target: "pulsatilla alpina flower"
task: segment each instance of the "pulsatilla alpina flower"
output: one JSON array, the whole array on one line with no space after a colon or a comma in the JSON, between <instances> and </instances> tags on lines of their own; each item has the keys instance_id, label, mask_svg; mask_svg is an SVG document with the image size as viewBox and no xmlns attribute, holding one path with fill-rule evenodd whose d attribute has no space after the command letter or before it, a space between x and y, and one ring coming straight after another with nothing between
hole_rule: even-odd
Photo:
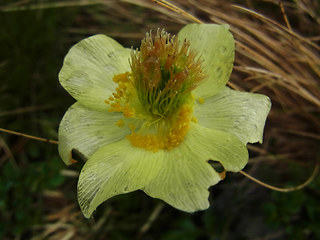
<instances>
[{"instance_id":1,"label":"pulsatilla alpina flower","mask_svg":"<svg viewBox=\"0 0 320 240\"><path fill-rule=\"evenodd\" d=\"M271 105L268 97L257 94L234 91L225 86L232 71L234 56L234 40L226 25L200 24L191 24L184 27L177 35L172 37L164 31L157 31L154 35L150 33L143 39L139 51L124 48L114 40L104 35L96 35L83 40L71 48L65 59L59 77L60 83L77 101L65 114L59 128L59 153L66 164L72 163L71 152L74 148L88 159L81 172L78 184L78 195L80 207L86 217L90 217L93 211L103 202L113 196L141 189L151 197L158 198L183 211L192 212L209 208L208 188L224 178L209 164L209 160L219 161L226 171L237 172L245 166L248 160L247 143L262 142L264 124Z\"/></svg>"}]
</instances>

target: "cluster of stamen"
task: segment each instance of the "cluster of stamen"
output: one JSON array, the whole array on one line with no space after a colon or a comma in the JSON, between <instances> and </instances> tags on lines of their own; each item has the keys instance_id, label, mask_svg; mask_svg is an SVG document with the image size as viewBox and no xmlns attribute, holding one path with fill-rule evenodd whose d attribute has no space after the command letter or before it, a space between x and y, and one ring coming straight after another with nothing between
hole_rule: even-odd
<instances>
[{"instance_id":1,"label":"cluster of stamen","mask_svg":"<svg viewBox=\"0 0 320 240\"><path fill-rule=\"evenodd\" d=\"M131 74L128 72L125 73L116 75L113 77L113 81L118 84L118 86L115 93L111 93L114 94L107 99L109 100L105 100L105 104L110 104L109 112L123 112L124 116L128 118L131 118L135 116L135 110L131 107L130 106L129 99L130 101L130 96L132 93L132 85Z\"/></svg>"},{"instance_id":2,"label":"cluster of stamen","mask_svg":"<svg viewBox=\"0 0 320 240\"><path fill-rule=\"evenodd\" d=\"M195 52L189 49L189 44L185 39L179 46L179 41L175 36L171 37L167 32L158 30L154 39L147 33L146 38L142 40L140 51L132 51L131 58L131 73L128 72L114 76L113 80L118 86L112 96L105 100L106 104L110 105L109 111L114 112L122 112L125 118L139 119L148 123L142 123L135 126L130 126L132 133L127 137L133 145L151 151L157 151L161 149L170 150L180 144L183 140L189 129L192 116L193 101L191 92L205 76L201 67L201 62ZM124 127L124 120L119 120L116 124L120 127ZM141 127L146 125L150 126L150 128ZM162 123L157 126L156 123Z\"/></svg>"},{"instance_id":3,"label":"cluster of stamen","mask_svg":"<svg viewBox=\"0 0 320 240\"><path fill-rule=\"evenodd\" d=\"M144 104L147 111L151 114L158 116L163 117L176 113L185 102L190 98L191 92L205 76L201 68L201 62L194 51L189 51L189 43L185 39L179 47L179 40L174 35L171 39L170 35L163 30L158 30L153 41L151 33L146 35L146 37L141 44L140 51L133 52L132 57L131 67L134 78L134 85L138 92L139 100Z\"/></svg>"},{"instance_id":4,"label":"cluster of stamen","mask_svg":"<svg viewBox=\"0 0 320 240\"><path fill-rule=\"evenodd\" d=\"M142 135L135 132L134 131L129 135L127 137L131 142L134 146L138 147L143 148L150 151L156 152L161 149L170 150L175 147L179 145L183 140L188 131L190 126L190 122L192 114L192 108L188 105L184 105L180 110L174 122L167 133L163 135L161 134L150 134Z\"/></svg>"}]
</instances>

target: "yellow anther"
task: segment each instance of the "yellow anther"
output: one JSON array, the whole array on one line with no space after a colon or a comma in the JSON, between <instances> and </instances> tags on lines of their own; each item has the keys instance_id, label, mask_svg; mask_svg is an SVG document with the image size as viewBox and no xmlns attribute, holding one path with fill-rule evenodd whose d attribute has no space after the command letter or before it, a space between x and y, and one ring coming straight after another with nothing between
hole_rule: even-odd
<instances>
[{"instance_id":1,"label":"yellow anther","mask_svg":"<svg viewBox=\"0 0 320 240\"><path fill-rule=\"evenodd\" d=\"M120 120L117 121L116 125L119 127L123 127L125 123L124 121L120 119Z\"/></svg>"},{"instance_id":2,"label":"yellow anther","mask_svg":"<svg viewBox=\"0 0 320 240\"><path fill-rule=\"evenodd\" d=\"M116 83L122 82L126 82L128 77L129 77L129 73L127 72L125 73L116 75L113 77L113 81Z\"/></svg>"},{"instance_id":3,"label":"yellow anther","mask_svg":"<svg viewBox=\"0 0 320 240\"><path fill-rule=\"evenodd\" d=\"M125 117L130 118L134 117L135 113L131 111L123 111L123 113Z\"/></svg>"},{"instance_id":4,"label":"yellow anther","mask_svg":"<svg viewBox=\"0 0 320 240\"><path fill-rule=\"evenodd\" d=\"M135 130L135 126L131 123L129 125L130 130L133 132Z\"/></svg>"},{"instance_id":5,"label":"yellow anther","mask_svg":"<svg viewBox=\"0 0 320 240\"><path fill-rule=\"evenodd\" d=\"M197 99L200 104L203 104L205 100L203 100L205 99L200 97Z\"/></svg>"},{"instance_id":6,"label":"yellow anther","mask_svg":"<svg viewBox=\"0 0 320 240\"><path fill-rule=\"evenodd\" d=\"M123 109L123 113L125 117L130 118L134 117L135 113L136 112L132 109L130 107L127 103Z\"/></svg>"},{"instance_id":7,"label":"yellow anther","mask_svg":"<svg viewBox=\"0 0 320 240\"><path fill-rule=\"evenodd\" d=\"M112 93L115 99L119 99L119 97L118 93Z\"/></svg>"},{"instance_id":8,"label":"yellow anther","mask_svg":"<svg viewBox=\"0 0 320 240\"><path fill-rule=\"evenodd\" d=\"M113 102L115 103L111 103L111 108L108 110L111 112L115 112L113 111L117 112L121 112L122 110L121 105L117 102Z\"/></svg>"},{"instance_id":9,"label":"yellow anther","mask_svg":"<svg viewBox=\"0 0 320 240\"><path fill-rule=\"evenodd\" d=\"M117 103L111 103L111 107L115 108L120 104Z\"/></svg>"},{"instance_id":10,"label":"yellow anther","mask_svg":"<svg viewBox=\"0 0 320 240\"><path fill-rule=\"evenodd\" d=\"M103 101L107 104L109 104L111 103L107 100L105 100Z\"/></svg>"}]
</instances>

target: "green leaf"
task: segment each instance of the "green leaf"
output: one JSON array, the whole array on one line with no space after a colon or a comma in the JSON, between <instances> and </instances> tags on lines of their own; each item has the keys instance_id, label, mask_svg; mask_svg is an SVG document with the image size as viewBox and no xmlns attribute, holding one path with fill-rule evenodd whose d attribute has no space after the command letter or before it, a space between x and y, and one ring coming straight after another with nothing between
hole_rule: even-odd
<instances>
[{"instance_id":1,"label":"green leaf","mask_svg":"<svg viewBox=\"0 0 320 240\"><path fill-rule=\"evenodd\" d=\"M112 93L116 87L116 84L112 80L114 75L130 71L129 59L130 57L130 49L126 49L114 40L104 35L95 35L79 42L70 49L64 60L63 66L59 74L59 79L62 86L77 100L89 108L99 110L105 110L109 107L104 102Z\"/></svg>"},{"instance_id":2,"label":"green leaf","mask_svg":"<svg viewBox=\"0 0 320 240\"><path fill-rule=\"evenodd\" d=\"M203 104L197 103L194 109L194 115L197 119L199 124L206 127L230 133L236 136L244 143L250 142L251 143L258 142L262 143L263 137L263 132L266 119L271 107L271 100L266 96L258 94L235 91L225 87L221 92L205 100Z\"/></svg>"},{"instance_id":3,"label":"green leaf","mask_svg":"<svg viewBox=\"0 0 320 240\"><path fill-rule=\"evenodd\" d=\"M192 93L197 97L207 98L221 91L229 80L233 68L234 54L235 49L233 36L229 31L229 25L203 24L189 24L180 30L178 36L181 42L185 39L190 40L190 49L195 50L204 61L202 65L207 76Z\"/></svg>"},{"instance_id":4,"label":"green leaf","mask_svg":"<svg viewBox=\"0 0 320 240\"><path fill-rule=\"evenodd\" d=\"M117 121L123 118L123 115L119 113L111 113L107 111L103 112L91 110L87 108L79 103L76 103L71 106L65 114L59 126L59 143L58 147L60 156L66 164L71 164L71 152L74 148L88 159L95 151L101 147L120 140L130 133L130 129L127 127L119 127L116 125Z\"/></svg>"}]
</instances>

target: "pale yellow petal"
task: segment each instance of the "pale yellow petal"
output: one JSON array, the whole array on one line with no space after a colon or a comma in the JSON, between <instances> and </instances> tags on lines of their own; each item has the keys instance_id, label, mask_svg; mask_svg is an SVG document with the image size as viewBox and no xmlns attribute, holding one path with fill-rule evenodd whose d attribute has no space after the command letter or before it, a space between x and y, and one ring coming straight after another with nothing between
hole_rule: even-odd
<instances>
[{"instance_id":1,"label":"pale yellow petal","mask_svg":"<svg viewBox=\"0 0 320 240\"><path fill-rule=\"evenodd\" d=\"M72 47L69 51L64 60L63 66L59 74L59 80L61 84L73 97L84 105L92 109L104 111L110 107L104 102L114 92L117 85L113 81L114 75L130 71L129 59L130 57L130 49L126 49L114 40L104 35L100 34L84 39Z\"/></svg>"},{"instance_id":2,"label":"pale yellow petal","mask_svg":"<svg viewBox=\"0 0 320 240\"><path fill-rule=\"evenodd\" d=\"M130 131L128 127L119 127L115 124L124 116L119 113L102 112L91 110L79 103L76 103L71 106L65 114L59 126L59 143L58 147L61 158L67 164L71 164L71 153L72 149L75 149L88 158L98 149L104 146L124 138Z\"/></svg>"}]
</instances>

